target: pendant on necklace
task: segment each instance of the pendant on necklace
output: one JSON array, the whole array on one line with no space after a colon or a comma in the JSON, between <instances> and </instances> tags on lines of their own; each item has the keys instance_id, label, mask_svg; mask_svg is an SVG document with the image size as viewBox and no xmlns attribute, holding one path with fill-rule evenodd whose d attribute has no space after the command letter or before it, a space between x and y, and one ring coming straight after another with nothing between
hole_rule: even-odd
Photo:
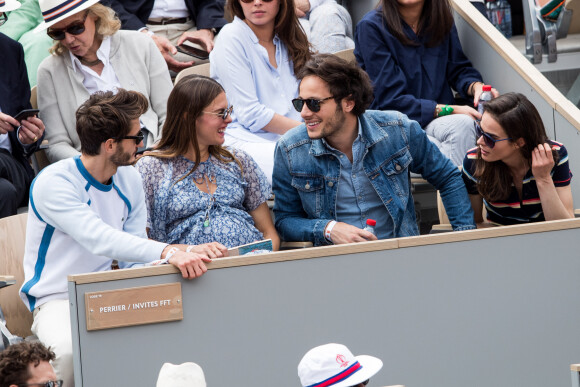
<instances>
[{"instance_id":1,"label":"pendant on necklace","mask_svg":"<svg viewBox=\"0 0 580 387\"><path fill-rule=\"evenodd\" d=\"M210 226L210 222L209 219L205 219L204 224L203 222L204 227L208 227Z\"/></svg>"}]
</instances>

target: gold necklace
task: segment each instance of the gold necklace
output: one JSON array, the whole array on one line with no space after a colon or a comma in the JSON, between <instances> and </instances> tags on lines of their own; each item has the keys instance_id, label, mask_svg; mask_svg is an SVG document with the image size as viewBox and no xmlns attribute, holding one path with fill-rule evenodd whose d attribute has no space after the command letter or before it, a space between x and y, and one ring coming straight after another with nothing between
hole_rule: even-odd
<instances>
[{"instance_id":1,"label":"gold necklace","mask_svg":"<svg viewBox=\"0 0 580 387\"><path fill-rule=\"evenodd\" d=\"M101 63L101 61L98 57L97 59L93 61L89 61L85 59L82 57L78 57L80 61L80 62L86 66L91 67L96 65L100 63Z\"/></svg>"}]
</instances>

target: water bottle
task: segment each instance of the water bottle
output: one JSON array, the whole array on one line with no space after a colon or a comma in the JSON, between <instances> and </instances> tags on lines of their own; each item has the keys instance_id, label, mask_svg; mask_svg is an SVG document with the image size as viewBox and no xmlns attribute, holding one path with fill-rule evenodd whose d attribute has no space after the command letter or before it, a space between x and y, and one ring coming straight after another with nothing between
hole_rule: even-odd
<instances>
[{"instance_id":1,"label":"water bottle","mask_svg":"<svg viewBox=\"0 0 580 387\"><path fill-rule=\"evenodd\" d=\"M486 4L487 16L490 21L506 38L510 38L512 35L511 8L507 0L489 0Z\"/></svg>"},{"instance_id":2,"label":"water bottle","mask_svg":"<svg viewBox=\"0 0 580 387\"><path fill-rule=\"evenodd\" d=\"M500 30L503 34L508 39L512 37L512 29L511 10L511 6L507 0L498 0L498 7L502 16L502 18L499 24L500 26Z\"/></svg>"},{"instance_id":3,"label":"water bottle","mask_svg":"<svg viewBox=\"0 0 580 387\"><path fill-rule=\"evenodd\" d=\"M491 91L492 88L491 85L483 85L482 89L483 91L480 96L479 98L478 105L478 113L483 114L484 109L484 105L493 98Z\"/></svg>"},{"instance_id":4,"label":"water bottle","mask_svg":"<svg viewBox=\"0 0 580 387\"><path fill-rule=\"evenodd\" d=\"M497 15L498 4L497 0L490 0L486 1L486 10L489 21L497 28L498 24L498 13Z\"/></svg>"},{"instance_id":5,"label":"water bottle","mask_svg":"<svg viewBox=\"0 0 580 387\"><path fill-rule=\"evenodd\" d=\"M372 219L367 219L366 221L366 225L363 229L373 234L374 235L376 235L375 232L376 221Z\"/></svg>"}]
</instances>

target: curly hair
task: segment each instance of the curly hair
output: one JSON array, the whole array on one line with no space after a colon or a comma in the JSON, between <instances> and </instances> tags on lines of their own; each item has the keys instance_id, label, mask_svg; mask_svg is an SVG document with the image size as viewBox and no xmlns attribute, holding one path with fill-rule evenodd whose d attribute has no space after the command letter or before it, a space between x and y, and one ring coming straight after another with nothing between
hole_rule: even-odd
<instances>
[{"instance_id":1,"label":"curly hair","mask_svg":"<svg viewBox=\"0 0 580 387\"><path fill-rule=\"evenodd\" d=\"M100 39L101 41L104 37L114 35L121 27L121 22L118 18L114 10L101 4L97 3L88 8L85 12L95 17L96 18L95 25L95 39ZM61 55L68 50L62 45L62 41L55 41L54 45L49 50L50 53L54 55Z\"/></svg>"},{"instance_id":2,"label":"curly hair","mask_svg":"<svg viewBox=\"0 0 580 387\"><path fill-rule=\"evenodd\" d=\"M349 62L332 54L316 54L303 66L297 74L297 79L301 80L308 76L316 76L323 80L327 85L330 92L338 104L344 98L354 101L355 105L352 111L354 115L359 116L364 113L369 106L373 99L373 88L368 74L355 63Z\"/></svg>"},{"instance_id":3,"label":"curly hair","mask_svg":"<svg viewBox=\"0 0 580 387\"><path fill-rule=\"evenodd\" d=\"M0 387L8 387L11 385L18 385L27 383L31 376L29 373L29 365L33 364L34 368L44 361L49 362L55 359L55 353L47 348L39 342L23 342L10 346L0 353Z\"/></svg>"}]
</instances>

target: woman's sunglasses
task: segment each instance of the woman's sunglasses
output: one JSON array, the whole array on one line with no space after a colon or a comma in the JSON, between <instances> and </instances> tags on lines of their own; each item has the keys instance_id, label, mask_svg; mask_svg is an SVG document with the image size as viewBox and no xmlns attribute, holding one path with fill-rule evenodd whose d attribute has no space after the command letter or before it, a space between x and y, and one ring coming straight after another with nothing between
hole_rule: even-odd
<instances>
[{"instance_id":1,"label":"woman's sunglasses","mask_svg":"<svg viewBox=\"0 0 580 387\"><path fill-rule=\"evenodd\" d=\"M313 112L319 112L321 108L321 103L322 103L327 100L334 98L335 97L331 96L323 99L311 99L313 98L305 99L297 98L292 100L292 103L294 107L299 113L302 111L304 104L306 104L309 110Z\"/></svg>"},{"instance_id":2,"label":"woman's sunglasses","mask_svg":"<svg viewBox=\"0 0 580 387\"><path fill-rule=\"evenodd\" d=\"M481 127L477 121L474 121L474 124L477 137L478 138L483 136L484 141L487 147L492 148L494 148L496 142L504 141L507 140L511 140L511 138L495 139L489 134L483 131Z\"/></svg>"},{"instance_id":3,"label":"woman's sunglasses","mask_svg":"<svg viewBox=\"0 0 580 387\"><path fill-rule=\"evenodd\" d=\"M215 115L219 117L223 120L226 120L228 117L233 111L233 105L228 108L223 110L223 112L217 112L203 111L204 113L211 114Z\"/></svg>"},{"instance_id":4,"label":"woman's sunglasses","mask_svg":"<svg viewBox=\"0 0 580 387\"><path fill-rule=\"evenodd\" d=\"M48 36L55 40L62 40L66 37L65 33L68 33L72 35L78 35L82 34L85 30L85 22L88 15L88 10L84 15L83 19L73 23L63 29L48 29L47 32Z\"/></svg>"}]
</instances>

